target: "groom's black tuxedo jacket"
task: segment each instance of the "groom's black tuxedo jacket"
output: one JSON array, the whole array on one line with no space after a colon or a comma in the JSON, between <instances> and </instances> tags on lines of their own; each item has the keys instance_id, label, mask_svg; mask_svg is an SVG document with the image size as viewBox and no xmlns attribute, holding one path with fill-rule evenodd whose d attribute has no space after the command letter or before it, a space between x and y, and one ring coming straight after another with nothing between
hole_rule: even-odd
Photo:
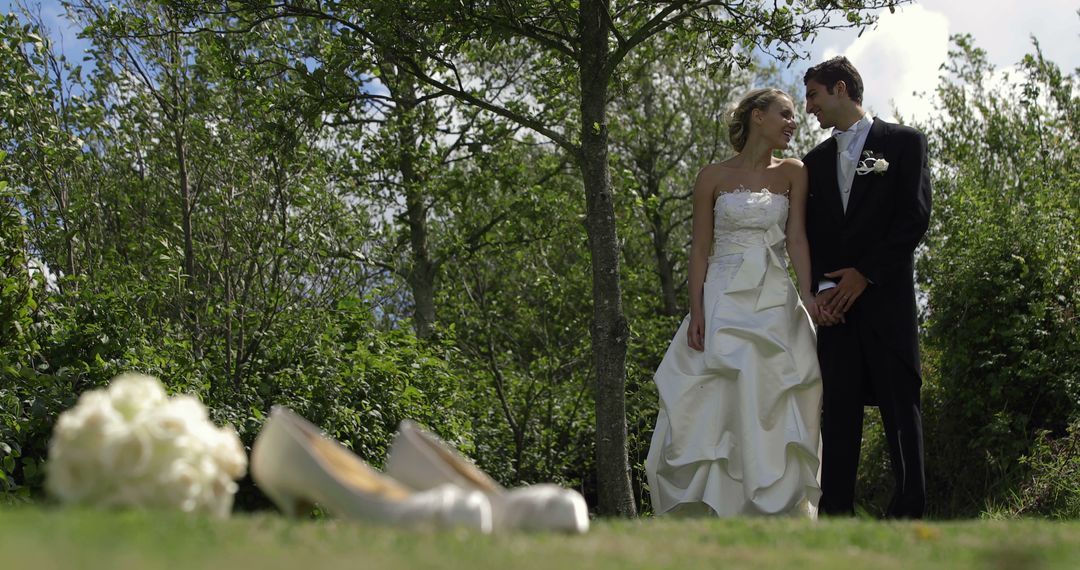
<instances>
[{"instance_id":1,"label":"groom's black tuxedo jacket","mask_svg":"<svg viewBox=\"0 0 1080 570\"><path fill-rule=\"evenodd\" d=\"M875 119L860 154L861 161L867 151L888 161L888 169L883 173L855 174L846 212L843 207L837 177L837 141L832 136L803 157L809 176L809 194L807 206L807 227L814 287L830 271L853 266L872 282L848 313L874 331L919 373L919 365L913 260L915 249L927 230L931 206L931 188L925 135L915 129Z\"/></svg>"}]
</instances>

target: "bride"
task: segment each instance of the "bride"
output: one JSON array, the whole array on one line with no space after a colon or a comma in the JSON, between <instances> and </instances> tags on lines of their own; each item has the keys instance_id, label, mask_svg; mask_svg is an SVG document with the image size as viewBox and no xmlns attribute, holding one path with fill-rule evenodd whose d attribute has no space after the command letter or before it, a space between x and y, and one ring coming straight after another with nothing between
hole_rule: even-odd
<instances>
[{"instance_id":1,"label":"bride","mask_svg":"<svg viewBox=\"0 0 1080 570\"><path fill-rule=\"evenodd\" d=\"M731 115L729 137L737 155L721 163L706 165L699 173L693 191L693 232L689 268L690 313L681 325L655 374L661 404L646 464L646 469L655 513L722 516L791 514L814 517L820 493L818 481L821 382L811 318L824 310L815 303L810 285L810 261L805 229L807 174L800 160L774 158L774 150L787 148L796 127L793 99L781 90L769 88L748 92ZM797 290L786 271L789 255L799 285Z\"/></svg>"}]
</instances>

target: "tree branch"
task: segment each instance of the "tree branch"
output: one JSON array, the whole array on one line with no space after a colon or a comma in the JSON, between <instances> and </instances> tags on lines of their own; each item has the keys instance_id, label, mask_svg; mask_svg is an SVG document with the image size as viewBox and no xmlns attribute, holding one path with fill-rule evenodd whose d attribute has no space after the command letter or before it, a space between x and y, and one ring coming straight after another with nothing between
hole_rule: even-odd
<instances>
[{"instance_id":1,"label":"tree branch","mask_svg":"<svg viewBox=\"0 0 1080 570\"><path fill-rule=\"evenodd\" d=\"M548 127L538 120L502 107L460 89L455 88L429 75L411 58L403 58L403 62L409 68L409 72L423 82L463 102L489 111L518 123L545 136L575 156L580 155L580 148L563 135Z\"/></svg>"},{"instance_id":2,"label":"tree branch","mask_svg":"<svg viewBox=\"0 0 1080 570\"><path fill-rule=\"evenodd\" d=\"M506 1L501 0L498 7L506 19L505 21L498 19L476 14L477 19L488 24L494 28L502 28L538 42L545 47L574 59L578 58L577 53L573 48L573 36L568 33L563 34L524 22L518 19ZM558 10L553 9L565 31L566 27Z\"/></svg>"}]
</instances>

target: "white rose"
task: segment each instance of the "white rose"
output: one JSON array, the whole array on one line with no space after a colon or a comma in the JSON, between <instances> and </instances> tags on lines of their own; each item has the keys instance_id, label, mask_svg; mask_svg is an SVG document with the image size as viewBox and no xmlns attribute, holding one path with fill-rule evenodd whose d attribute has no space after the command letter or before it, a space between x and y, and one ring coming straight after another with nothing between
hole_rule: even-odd
<instances>
[{"instance_id":1,"label":"white rose","mask_svg":"<svg viewBox=\"0 0 1080 570\"><path fill-rule=\"evenodd\" d=\"M206 503L210 506L211 514L221 517L226 517L231 509L234 497L239 486L233 480L226 477L218 477L212 481L210 485L206 487L205 492L207 495L204 499Z\"/></svg>"},{"instance_id":2,"label":"white rose","mask_svg":"<svg viewBox=\"0 0 1080 570\"><path fill-rule=\"evenodd\" d=\"M164 388L155 377L137 373L124 373L113 379L108 388L108 395L112 402L113 406L125 419L130 420L146 410L154 409L166 401L166 394Z\"/></svg>"},{"instance_id":3,"label":"white rose","mask_svg":"<svg viewBox=\"0 0 1080 570\"><path fill-rule=\"evenodd\" d=\"M883 158L879 158L874 162L873 167L873 172L880 174L886 172L889 166L889 162Z\"/></svg>"},{"instance_id":4,"label":"white rose","mask_svg":"<svg viewBox=\"0 0 1080 570\"><path fill-rule=\"evenodd\" d=\"M46 466L46 476L45 487L49 493L66 503L80 503L93 493L94 482L98 475L95 469L87 469L85 464L71 461L55 460L50 459Z\"/></svg>"},{"instance_id":5,"label":"white rose","mask_svg":"<svg viewBox=\"0 0 1080 570\"><path fill-rule=\"evenodd\" d=\"M150 465L154 450L153 445L148 434L143 429L129 429L124 433L109 440L108 445L102 449L102 465L106 471L112 473L119 478L134 478L143 475Z\"/></svg>"},{"instance_id":6,"label":"white rose","mask_svg":"<svg viewBox=\"0 0 1080 570\"><path fill-rule=\"evenodd\" d=\"M233 480L241 477L245 474L247 460L242 444L237 434L231 427L222 428L218 431L211 447L211 453L220 469Z\"/></svg>"},{"instance_id":7,"label":"white rose","mask_svg":"<svg viewBox=\"0 0 1080 570\"><path fill-rule=\"evenodd\" d=\"M200 499L204 484L204 479L198 469L190 463L185 461L174 462L173 470L169 477L167 487L174 497L179 500L176 506L184 512L192 512L202 505Z\"/></svg>"},{"instance_id":8,"label":"white rose","mask_svg":"<svg viewBox=\"0 0 1080 570\"><path fill-rule=\"evenodd\" d=\"M120 436L127 431L123 418L117 413L106 396L101 392L94 391L84 394L80 397L77 406L61 414L57 421L50 444L50 457L64 456L77 461L89 461L99 458L102 450L107 447L112 439Z\"/></svg>"},{"instance_id":9,"label":"white rose","mask_svg":"<svg viewBox=\"0 0 1080 570\"><path fill-rule=\"evenodd\" d=\"M207 421L206 412L201 403L193 397L188 395L180 395L170 399L156 409L144 419L148 431L155 441L174 441L190 434L195 430L197 425Z\"/></svg>"}]
</instances>

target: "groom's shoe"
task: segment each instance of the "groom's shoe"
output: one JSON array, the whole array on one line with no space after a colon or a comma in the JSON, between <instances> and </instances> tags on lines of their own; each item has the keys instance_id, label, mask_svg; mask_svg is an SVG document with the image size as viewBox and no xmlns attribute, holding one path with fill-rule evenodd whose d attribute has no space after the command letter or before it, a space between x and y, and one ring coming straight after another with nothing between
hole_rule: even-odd
<instances>
[{"instance_id":1,"label":"groom's shoe","mask_svg":"<svg viewBox=\"0 0 1080 570\"><path fill-rule=\"evenodd\" d=\"M886 510L885 518L890 519L911 519L915 520L923 518L926 503L924 495L920 493L908 493L908 496L903 496L899 493L895 494Z\"/></svg>"},{"instance_id":2,"label":"groom's shoe","mask_svg":"<svg viewBox=\"0 0 1080 570\"><path fill-rule=\"evenodd\" d=\"M818 506L818 513L820 518L831 517L845 517L850 518L855 516L854 502L845 502L839 505L837 501L830 500L831 493L825 492L820 498Z\"/></svg>"},{"instance_id":3,"label":"groom's shoe","mask_svg":"<svg viewBox=\"0 0 1080 570\"><path fill-rule=\"evenodd\" d=\"M324 436L318 428L286 408L275 406L254 443L251 460L251 474L258 487L287 515L296 516L310 512L312 504L317 503L331 513L346 518L376 523L402 525L464 526L486 533L491 531L491 503L483 493L450 485L437 486L417 492L376 471L340 443Z\"/></svg>"},{"instance_id":4,"label":"groom's shoe","mask_svg":"<svg viewBox=\"0 0 1080 570\"><path fill-rule=\"evenodd\" d=\"M412 421L404 420L399 427L399 431L392 444L386 463L386 473L405 484L419 490L429 489L449 483L464 489L480 491L491 501L493 529L497 531L514 529L531 530L550 530L577 533L586 532L590 524L585 499L575 491L550 484L533 485L510 490L504 488L434 435L423 430Z\"/></svg>"}]
</instances>

